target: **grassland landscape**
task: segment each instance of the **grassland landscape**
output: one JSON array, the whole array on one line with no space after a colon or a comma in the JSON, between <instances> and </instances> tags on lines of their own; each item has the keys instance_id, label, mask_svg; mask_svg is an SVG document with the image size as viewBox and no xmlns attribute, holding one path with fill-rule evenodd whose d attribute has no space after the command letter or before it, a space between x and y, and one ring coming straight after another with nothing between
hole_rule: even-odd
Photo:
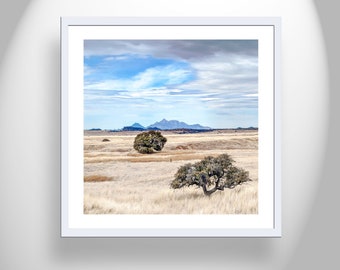
<instances>
[{"instance_id":1,"label":"grassland landscape","mask_svg":"<svg viewBox=\"0 0 340 270\"><path fill-rule=\"evenodd\" d=\"M258 214L258 130L213 130L204 132L184 134L176 131L162 131L163 135L168 139L162 151L151 154L139 154L133 147L134 139L139 132L135 131L114 132L98 131L86 131L84 135L84 214ZM207 156L216 156L227 153L235 160L235 165L248 171L252 181L247 182L234 188L216 192L210 196L205 196L201 188L189 187L174 190L169 187L179 167L187 163L193 163L201 160Z\"/></svg>"}]
</instances>

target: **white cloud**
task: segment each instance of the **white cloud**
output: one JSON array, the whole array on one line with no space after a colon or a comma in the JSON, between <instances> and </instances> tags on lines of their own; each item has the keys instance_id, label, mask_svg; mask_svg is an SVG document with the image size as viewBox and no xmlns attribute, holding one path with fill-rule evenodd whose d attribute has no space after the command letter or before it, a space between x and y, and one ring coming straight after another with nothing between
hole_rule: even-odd
<instances>
[{"instance_id":1,"label":"white cloud","mask_svg":"<svg viewBox=\"0 0 340 270\"><path fill-rule=\"evenodd\" d=\"M192 67L196 69L196 75L197 79L182 85L182 89L197 89L212 95L201 100L207 103L210 103L217 100L222 100L226 103L231 102L231 97L235 96L242 97L246 97L246 95L257 95L257 90L258 84L257 80L258 76L257 65L257 58L249 58L247 61L240 56L232 56L219 53L204 61L196 61L192 62ZM245 102L245 106L247 106L247 102L246 98L241 99ZM213 107L217 107L215 103Z\"/></svg>"},{"instance_id":2,"label":"white cloud","mask_svg":"<svg viewBox=\"0 0 340 270\"><path fill-rule=\"evenodd\" d=\"M160 66L149 68L143 72L138 74L134 78L133 88L137 88L138 89L147 87L151 87L155 85L174 85L179 84L186 80L191 74L191 71L185 68L182 68L175 65L169 65L165 66Z\"/></svg>"},{"instance_id":3,"label":"white cloud","mask_svg":"<svg viewBox=\"0 0 340 270\"><path fill-rule=\"evenodd\" d=\"M215 98L207 97L202 97L201 100L204 101L212 101L221 100L221 98L219 98L213 97Z\"/></svg>"},{"instance_id":4,"label":"white cloud","mask_svg":"<svg viewBox=\"0 0 340 270\"><path fill-rule=\"evenodd\" d=\"M94 71L92 68L86 65L84 65L84 76L88 76L92 74Z\"/></svg>"},{"instance_id":5,"label":"white cloud","mask_svg":"<svg viewBox=\"0 0 340 270\"><path fill-rule=\"evenodd\" d=\"M257 56L257 40L87 40L85 43L85 55L120 55L127 54L150 55L157 58L172 58L185 60L189 60L209 58L221 54L252 56Z\"/></svg>"},{"instance_id":6,"label":"white cloud","mask_svg":"<svg viewBox=\"0 0 340 270\"><path fill-rule=\"evenodd\" d=\"M110 41L106 42L95 42L86 48L86 55L105 55L105 61L110 61L130 59L145 57L146 61L152 59L161 58L173 60L174 64L160 65L151 67L141 71L136 75L117 78L109 77L100 78L95 82L92 76L92 81L85 81L85 89L92 90L85 98L93 108L99 107L102 112L115 110L134 113L138 110L137 116L143 114L146 119L154 114L153 110L162 112L164 117L170 117L177 118L187 116L200 122L204 119L208 120L217 119L222 123L227 115L238 116L240 122L247 114L252 120L252 125L256 125L258 101L258 69L257 44L238 41L234 42L172 41L167 42L149 41ZM85 66L84 71L90 74L91 70ZM180 60L176 65L176 60Z\"/></svg>"},{"instance_id":7,"label":"white cloud","mask_svg":"<svg viewBox=\"0 0 340 270\"><path fill-rule=\"evenodd\" d=\"M134 91L152 88L153 87L157 87L162 85L167 86L175 85L179 84L188 79L191 75L192 71L186 68L182 68L175 65L168 65L166 66L160 66L149 68L142 72L128 79L122 79L104 80L100 82L93 83L85 82L85 88L93 90L121 90Z\"/></svg>"}]
</instances>

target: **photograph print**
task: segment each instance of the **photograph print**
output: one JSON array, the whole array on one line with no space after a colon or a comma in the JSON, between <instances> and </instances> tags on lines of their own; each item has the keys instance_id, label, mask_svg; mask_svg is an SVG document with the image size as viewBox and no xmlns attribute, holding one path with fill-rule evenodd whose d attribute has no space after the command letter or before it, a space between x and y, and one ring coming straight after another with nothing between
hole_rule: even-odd
<instances>
[{"instance_id":1,"label":"photograph print","mask_svg":"<svg viewBox=\"0 0 340 270\"><path fill-rule=\"evenodd\" d=\"M83 215L157 215L161 214L210 215L257 215L259 211L258 184L262 180L258 178L259 120L259 104L258 100L259 82L259 43L257 39L84 39L83 44L83 120L84 124L83 149Z\"/></svg>"}]
</instances>

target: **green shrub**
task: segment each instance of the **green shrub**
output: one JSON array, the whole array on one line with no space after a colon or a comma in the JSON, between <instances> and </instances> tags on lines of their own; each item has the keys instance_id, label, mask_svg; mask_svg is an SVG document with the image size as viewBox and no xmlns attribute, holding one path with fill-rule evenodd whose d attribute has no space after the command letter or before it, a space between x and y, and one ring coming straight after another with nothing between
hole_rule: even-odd
<instances>
[{"instance_id":1,"label":"green shrub","mask_svg":"<svg viewBox=\"0 0 340 270\"><path fill-rule=\"evenodd\" d=\"M155 151L161 151L167 141L165 137L161 135L161 132L151 130L153 131L149 131L141 133L137 135L134 141L134 149L143 154L149 154L154 152Z\"/></svg>"},{"instance_id":2,"label":"green shrub","mask_svg":"<svg viewBox=\"0 0 340 270\"><path fill-rule=\"evenodd\" d=\"M202 188L205 195L209 196L217 190L223 191L225 187L231 189L247 181L250 181L249 176L249 172L246 171L233 165L234 161L228 154L223 154L215 158L210 156L206 157L202 160L193 164L189 163L180 167L175 175L175 179L171 182L170 187L174 189L178 189L187 186L191 186L195 185Z\"/></svg>"}]
</instances>

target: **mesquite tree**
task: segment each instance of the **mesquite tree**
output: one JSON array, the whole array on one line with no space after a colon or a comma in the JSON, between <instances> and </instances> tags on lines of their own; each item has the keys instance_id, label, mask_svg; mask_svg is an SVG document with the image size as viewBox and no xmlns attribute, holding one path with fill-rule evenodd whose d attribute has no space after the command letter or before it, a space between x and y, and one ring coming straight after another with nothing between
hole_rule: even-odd
<instances>
[{"instance_id":1,"label":"mesquite tree","mask_svg":"<svg viewBox=\"0 0 340 270\"><path fill-rule=\"evenodd\" d=\"M228 154L223 154L217 157L213 157L209 156L200 161L193 164L189 163L180 167L175 175L175 179L170 184L171 188L176 189L186 186L190 186L195 185L202 188L205 195L209 196L217 190L223 191L225 187L231 189L247 181L251 181L249 177L249 172L246 171L233 165L234 161Z\"/></svg>"},{"instance_id":2,"label":"mesquite tree","mask_svg":"<svg viewBox=\"0 0 340 270\"><path fill-rule=\"evenodd\" d=\"M143 154L149 154L154 152L155 151L161 151L167 141L165 137L161 135L161 133L162 132L150 130L152 131L143 132L139 134L135 137L134 144L134 149Z\"/></svg>"}]
</instances>

